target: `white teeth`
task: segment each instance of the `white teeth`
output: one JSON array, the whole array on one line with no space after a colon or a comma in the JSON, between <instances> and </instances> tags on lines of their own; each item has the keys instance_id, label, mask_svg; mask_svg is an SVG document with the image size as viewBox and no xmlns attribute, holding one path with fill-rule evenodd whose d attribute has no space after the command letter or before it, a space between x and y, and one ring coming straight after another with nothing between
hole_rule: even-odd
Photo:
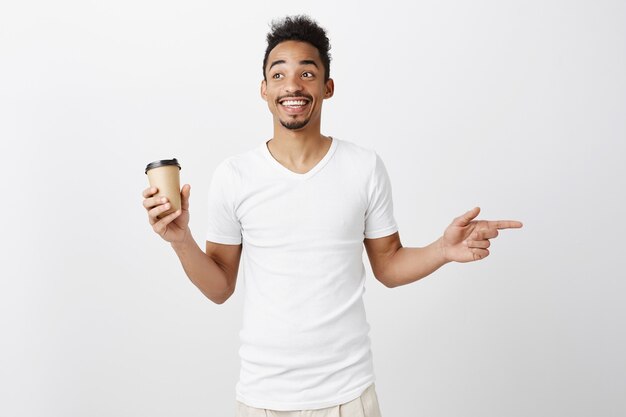
<instances>
[{"instance_id":1,"label":"white teeth","mask_svg":"<svg viewBox=\"0 0 626 417\"><path fill-rule=\"evenodd\" d=\"M307 102L304 100L286 100L281 103L284 106L302 106L306 105Z\"/></svg>"}]
</instances>

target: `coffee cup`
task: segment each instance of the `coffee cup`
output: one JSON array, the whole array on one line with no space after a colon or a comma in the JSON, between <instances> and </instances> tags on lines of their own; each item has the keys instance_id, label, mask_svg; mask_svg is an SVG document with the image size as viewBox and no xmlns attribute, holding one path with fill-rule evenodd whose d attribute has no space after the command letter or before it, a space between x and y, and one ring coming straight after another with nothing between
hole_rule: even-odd
<instances>
[{"instance_id":1,"label":"coffee cup","mask_svg":"<svg viewBox=\"0 0 626 417\"><path fill-rule=\"evenodd\" d=\"M152 162L146 166L145 172L148 177L149 183L151 187L156 187L159 191L152 197L167 197L171 207L166 211L157 216L159 219L180 209L181 208L180 185L180 174L181 166L175 158L168 160L160 160Z\"/></svg>"}]
</instances>

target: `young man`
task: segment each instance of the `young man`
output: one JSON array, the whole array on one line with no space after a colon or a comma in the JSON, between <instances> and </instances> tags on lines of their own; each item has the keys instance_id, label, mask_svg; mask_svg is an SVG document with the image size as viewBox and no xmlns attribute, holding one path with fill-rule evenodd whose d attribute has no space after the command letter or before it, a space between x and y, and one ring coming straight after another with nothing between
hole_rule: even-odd
<instances>
[{"instance_id":1,"label":"young man","mask_svg":"<svg viewBox=\"0 0 626 417\"><path fill-rule=\"evenodd\" d=\"M391 185L383 162L375 152L348 141L320 134L322 103L333 95L334 84L330 76L329 42L324 30L306 16L295 16L273 24L264 60L261 94L273 116L274 136L249 152L227 158L215 169L210 188L206 254L196 244L188 227L190 185L182 186L182 209L159 220L156 216L170 208L166 200L153 198L156 188L144 190L144 204L154 231L171 244L191 281L212 301L221 305L234 293L241 254L246 293L240 353L241 371L236 393L238 416L266 415L267 409L280 416L299 415L299 410L310 410L310 416L376 417L381 415L374 387L375 379L363 299L365 272L361 256L365 245L375 278L389 288L406 285L432 273L446 263L476 261L489 255L490 239L497 237L498 229L522 227L518 221L477 221L478 207L455 219L440 238L424 248L403 248L393 213Z\"/></svg>"}]
</instances>

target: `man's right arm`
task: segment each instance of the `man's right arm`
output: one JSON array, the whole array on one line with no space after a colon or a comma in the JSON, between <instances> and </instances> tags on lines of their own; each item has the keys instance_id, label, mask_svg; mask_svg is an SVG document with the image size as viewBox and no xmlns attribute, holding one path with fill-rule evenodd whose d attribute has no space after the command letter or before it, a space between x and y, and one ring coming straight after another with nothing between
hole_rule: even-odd
<instances>
[{"instance_id":1,"label":"man's right arm","mask_svg":"<svg viewBox=\"0 0 626 417\"><path fill-rule=\"evenodd\" d=\"M190 187L187 183L181 190L181 209L168 215L163 214L171 207L166 197L155 197L158 190L153 186L143 191L143 204L148 214L149 222L155 232L170 244L177 254L188 277L205 296L217 304L222 304L234 293L242 247L242 244L234 245L219 244L207 241L206 253L202 251L195 241L188 226L189 222L189 207ZM159 218L160 214L165 217Z\"/></svg>"},{"instance_id":2,"label":"man's right arm","mask_svg":"<svg viewBox=\"0 0 626 417\"><path fill-rule=\"evenodd\" d=\"M170 244L179 258L185 272L194 285L208 298L217 304L222 304L234 293L242 249L242 245L226 245L206 241L206 253L202 251L193 238L189 230L183 241Z\"/></svg>"}]
</instances>

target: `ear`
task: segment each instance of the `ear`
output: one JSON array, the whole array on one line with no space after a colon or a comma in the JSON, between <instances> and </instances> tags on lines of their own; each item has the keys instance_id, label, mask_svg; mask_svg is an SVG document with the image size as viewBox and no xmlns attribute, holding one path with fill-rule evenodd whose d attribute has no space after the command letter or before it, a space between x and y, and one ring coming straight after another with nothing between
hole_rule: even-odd
<instances>
[{"instance_id":1,"label":"ear","mask_svg":"<svg viewBox=\"0 0 626 417\"><path fill-rule=\"evenodd\" d=\"M267 85L266 80L262 80L261 85L260 91L262 99L266 101L267 101Z\"/></svg>"},{"instance_id":2,"label":"ear","mask_svg":"<svg viewBox=\"0 0 626 417\"><path fill-rule=\"evenodd\" d=\"M332 78L331 78L325 82L325 90L324 99L327 99L332 97L334 93L334 82Z\"/></svg>"}]
</instances>

